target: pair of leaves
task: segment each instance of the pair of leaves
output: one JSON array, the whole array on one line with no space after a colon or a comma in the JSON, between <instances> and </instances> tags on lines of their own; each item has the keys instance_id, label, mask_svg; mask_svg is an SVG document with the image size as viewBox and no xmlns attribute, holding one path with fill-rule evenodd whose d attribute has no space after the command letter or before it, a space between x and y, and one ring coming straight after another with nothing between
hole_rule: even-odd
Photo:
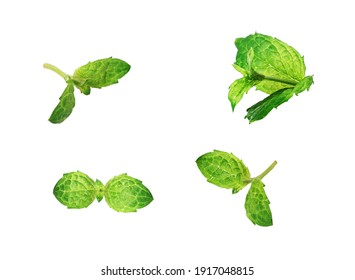
<instances>
[{"instance_id":1,"label":"pair of leaves","mask_svg":"<svg viewBox=\"0 0 355 280\"><path fill-rule=\"evenodd\" d=\"M276 164L276 161L260 175L254 178L251 177L249 170L241 160L231 153L215 150L203 155L196 160L197 165L201 172L207 179L207 181L221 188L232 189L232 193L235 194L251 183L251 186L247 194L245 202L245 208L247 217L255 224L262 226L271 226L273 223L271 210L269 206L270 202L264 190L264 185L261 180L264 176L270 172Z\"/></svg>"},{"instance_id":2,"label":"pair of leaves","mask_svg":"<svg viewBox=\"0 0 355 280\"><path fill-rule=\"evenodd\" d=\"M104 185L98 180L94 181L87 175L79 171L76 172L66 173L56 184L53 191L54 196L58 199L58 201L69 208L79 209L88 207L96 198L99 203L104 198L109 206L113 209L119 212L135 212L139 209L144 207L151 203L153 197L149 190L138 180L125 174L122 174L111 179Z\"/></svg>"},{"instance_id":3,"label":"pair of leaves","mask_svg":"<svg viewBox=\"0 0 355 280\"><path fill-rule=\"evenodd\" d=\"M243 38L236 38L235 43L238 50L235 63L233 65L235 69L241 73L244 77L233 82L229 89L228 99L231 103L233 111L246 92L247 93L252 87L271 95L247 109L247 113L246 117L250 123L262 119L273 109L288 101L291 97L309 89L313 82L313 76L305 76L306 69L303 58L295 49L283 42L275 38L257 33Z\"/></svg>"},{"instance_id":4,"label":"pair of leaves","mask_svg":"<svg viewBox=\"0 0 355 280\"><path fill-rule=\"evenodd\" d=\"M110 57L110 58L97 60L89 63L76 69L73 75L71 76L63 72L55 66L48 64L44 64L45 68L52 70L64 78L67 84L66 88L60 98L59 104L56 107L48 120L53 123L61 123L71 114L75 105L74 86L78 88L83 94L88 95L90 94L92 88L102 88L117 83L120 78L127 74L130 69L130 65L124 61L119 59Z\"/></svg>"}]
</instances>

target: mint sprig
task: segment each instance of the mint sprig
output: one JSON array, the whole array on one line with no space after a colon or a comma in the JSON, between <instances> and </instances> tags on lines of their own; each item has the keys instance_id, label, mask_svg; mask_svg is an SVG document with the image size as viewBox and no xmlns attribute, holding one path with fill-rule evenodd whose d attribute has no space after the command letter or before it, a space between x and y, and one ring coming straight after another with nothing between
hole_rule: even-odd
<instances>
[{"instance_id":1,"label":"mint sprig","mask_svg":"<svg viewBox=\"0 0 355 280\"><path fill-rule=\"evenodd\" d=\"M288 101L291 97L309 89L313 82L313 76L305 76L305 69L304 58L292 47L277 39L263 34L256 33L245 38L236 38L235 43L238 50L235 63L233 65L236 70L243 74L243 78L234 81L229 88L228 98L231 103L233 112L235 107L246 93L253 87L270 95L248 109L246 117L250 123L262 119L273 109Z\"/></svg>"},{"instance_id":2,"label":"mint sprig","mask_svg":"<svg viewBox=\"0 0 355 280\"><path fill-rule=\"evenodd\" d=\"M261 180L274 168L277 163L275 160L264 172L255 177L251 177L249 170L241 160L231 153L215 150L199 157L196 161L197 165L201 172L207 179L207 181L221 188L231 189L233 194L237 193L251 183L251 186L246 197L245 204L246 215L250 219L252 223L262 226L271 226L273 223L271 210L269 206L270 203L264 189L264 185Z\"/></svg>"},{"instance_id":3,"label":"mint sprig","mask_svg":"<svg viewBox=\"0 0 355 280\"><path fill-rule=\"evenodd\" d=\"M149 189L144 186L141 181L125 174L122 174L114 177L105 184L98 180L94 181L87 175L79 171L64 174L62 178L57 182L52 192L59 202L71 209L79 209L88 207L96 198L99 203L104 198L109 206L116 211L121 212L135 212L139 209L143 208L153 201L153 197Z\"/></svg>"},{"instance_id":4,"label":"mint sprig","mask_svg":"<svg viewBox=\"0 0 355 280\"><path fill-rule=\"evenodd\" d=\"M108 58L102 59L87 63L87 64L76 69L72 76L67 74L55 66L47 63L42 66L45 68L53 71L64 79L67 85L62 95L61 95L59 103L50 116L49 121L53 123L61 123L71 114L75 105L74 86L80 90L83 94L88 95L90 94L92 88L102 88L117 83L119 79L129 72L130 68L130 65L124 61L119 59L110 57Z\"/></svg>"}]
</instances>

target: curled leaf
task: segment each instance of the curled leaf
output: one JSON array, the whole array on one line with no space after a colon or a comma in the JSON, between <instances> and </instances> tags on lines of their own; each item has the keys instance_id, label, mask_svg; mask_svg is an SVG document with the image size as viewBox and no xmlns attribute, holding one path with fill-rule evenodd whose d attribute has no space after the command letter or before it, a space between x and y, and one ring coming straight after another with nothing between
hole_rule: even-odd
<instances>
[{"instance_id":1,"label":"curled leaf","mask_svg":"<svg viewBox=\"0 0 355 280\"><path fill-rule=\"evenodd\" d=\"M313 82L312 76L307 76L298 83L292 88L287 88L279 90L271 94L267 97L261 101L260 101L247 109L247 115L245 116L249 121L251 123L255 121L263 119L272 109L276 108L282 104L288 101L293 95L301 93L305 90L309 90L310 87Z\"/></svg>"}]
</instances>

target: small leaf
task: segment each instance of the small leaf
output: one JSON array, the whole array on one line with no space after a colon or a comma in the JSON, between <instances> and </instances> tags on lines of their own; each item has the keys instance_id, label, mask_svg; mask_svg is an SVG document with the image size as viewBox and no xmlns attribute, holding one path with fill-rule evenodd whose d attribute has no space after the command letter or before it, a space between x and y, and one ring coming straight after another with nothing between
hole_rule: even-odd
<instances>
[{"instance_id":1,"label":"small leaf","mask_svg":"<svg viewBox=\"0 0 355 280\"><path fill-rule=\"evenodd\" d=\"M56 107L52 113L49 119L50 122L55 123L60 123L64 121L72 112L73 109L75 105L74 88L72 82L69 82L66 87L62 95L61 95L59 104Z\"/></svg>"},{"instance_id":2,"label":"small leaf","mask_svg":"<svg viewBox=\"0 0 355 280\"><path fill-rule=\"evenodd\" d=\"M228 98L231 103L232 108L233 112L236 105L237 105L242 98L244 94L248 92L250 88L251 88L259 82L255 80L251 80L251 79L247 77L242 78L234 81L229 88L229 91Z\"/></svg>"},{"instance_id":3,"label":"small leaf","mask_svg":"<svg viewBox=\"0 0 355 280\"><path fill-rule=\"evenodd\" d=\"M302 92L306 90L309 91L309 90L311 86L314 82L313 80L313 76L306 76L305 78L295 85L293 92L297 95Z\"/></svg>"},{"instance_id":4,"label":"small leaf","mask_svg":"<svg viewBox=\"0 0 355 280\"><path fill-rule=\"evenodd\" d=\"M91 88L85 84L81 85L78 83L74 81L75 85L80 91L82 93L85 95L89 95L91 92Z\"/></svg>"},{"instance_id":5,"label":"small leaf","mask_svg":"<svg viewBox=\"0 0 355 280\"><path fill-rule=\"evenodd\" d=\"M89 206L95 199L97 191L95 186L95 182L91 178L85 174L79 171L76 172L66 173L56 184L53 191L54 196L58 199L58 201L69 208L85 208Z\"/></svg>"},{"instance_id":6,"label":"small leaf","mask_svg":"<svg viewBox=\"0 0 355 280\"><path fill-rule=\"evenodd\" d=\"M105 187L102 182L97 179L96 178L95 184L96 192L97 190L96 197L97 201L99 202L103 199L105 192Z\"/></svg>"},{"instance_id":7,"label":"small leaf","mask_svg":"<svg viewBox=\"0 0 355 280\"><path fill-rule=\"evenodd\" d=\"M240 191L236 188L233 188L232 190L232 194L235 194L239 192Z\"/></svg>"},{"instance_id":8,"label":"small leaf","mask_svg":"<svg viewBox=\"0 0 355 280\"><path fill-rule=\"evenodd\" d=\"M244 75L242 76L246 76L248 75L248 71L244 69L236 64L232 64L232 65L234 68L236 70L242 74Z\"/></svg>"},{"instance_id":9,"label":"small leaf","mask_svg":"<svg viewBox=\"0 0 355 280\"><path fill-rule=\"evenodd\" d=\"M231 153L224 152L215 150L215 151L205 154L200 157L196 160L197 165L201 172L207 179L207 181L218 186L222 188L232 189L232 192L235 193L245 187L249 182L250 178L250 174L248 168L244 165L243 161L239 159Z\"/></svg>"},{"instance_id":10,"label":"small leaf","mask_svg":"<svg viewBox=\"0 0 355 280\"><path fill-rule=\"evenodd\" d=\"M272 219L272 215L271 210L269 206L270 202L266 195L264 188L264 184L257 178L255 178L252 183L247 195L245 203L246 214L249 219L255 224L262 226L270 226L273 224Z\"/></svg>"},{"instance_id":11,"label":"small leaf","mask_svg":"<svg viewBox=\"0 0 355 280\"><path fill-rule=\"evenodd\" d=\"M106 185L105 195L105 199L108 205L113 209L119 212L135 212L139 209L144 207L151 203L153 197L149 190L138 180L125 174L122 174L111 179Z\"/></svg>"},{"instance_id":12,"label":"small leaf","mask_svg":"<svg viewBox=\"0 0 355 280\"><path fill-rule=\"evenodd\" d=\"M99 88L111 85L117 83L120 78L127 74L130 69L130 65L124 61L119 59L110 57L111 58L102 59L91 62L75 70L73 77L75 84L83 93L88 94L90 93L90 89L87 87L95 88Z\"/></svg>"}]
</instances>

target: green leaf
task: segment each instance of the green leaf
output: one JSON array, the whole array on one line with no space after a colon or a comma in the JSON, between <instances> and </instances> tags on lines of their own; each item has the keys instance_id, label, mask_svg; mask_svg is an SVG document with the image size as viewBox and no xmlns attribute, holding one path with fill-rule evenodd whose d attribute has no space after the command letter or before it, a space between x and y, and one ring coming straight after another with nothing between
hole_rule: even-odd
<instances>
[{"instance_id":1,"label":"green leaf","mask_svg":"<svg viewBox=\"0 0 355 280\"><path fill-rule=\"evenodd\" d=\"M91 62L75 70L73 77L75 84L83 93L87 94L91 91L87 87L95 88L99 88L111 85L117 83L119 79L123 77L130 69L130 65L124 61L119 59L110 57L111 58L102 59Z\"/></svg>"},{"instance_id":2,"label":"green leaf","mask_svg":"<svg viewBox=\"0 0 355 280\"><path fill-rule=\"evenodd\" d=\"M242 98L244 94L248 92L250 88L251 88L259 82L255 80L251 80L251 79L247 77L243 77L243 78L236 80L231 84L228 96L229 101L231 102L232 110L234 111L235 106L237 105Z\"/></svg>"},{"instance_id":3,"label":"green leaf","mask_svg":"<svg viewBox=\"0 0 355 280\"><path fill-rule=\"evenodd\" d=\"M96 179L95 183L95 187L97 191L96 196L97 201L100 202L103 198L105 194L105 187L102 182L97 179Z\"/></svg>"},{"instance_id":4,"label":"green leaf","mask_svg":"<svg viewBox=\"0 0 355 280\"><path fill-rule=\"evenodd\" d=\"M125 174L120 174L122 175L116 176L107 182L106 187L105 195L105 199L108 205L113 209L119 212L135 212L139 209L144 207L151 203L153 197L149 190L138 180Z\"/></svg>"},{"instance_id":5,"label":"green leaf","mask_svg":"<svg viewBox=\"0 0 355 280\"><path fill-rule=\"evenodd\" d=\"M201 172L207 179L207 181L218 186L222 188L232 189L232 192L235 193L245 187L249 182L250 178L250 174L248 168L244 165L243 161L239 159L231 153L227 153L222 151L214 150L213 152L207 153L203 155L196 160L197 165Z\"/></svg>"},{"instance_id":6,"label":"green leaf","mask_svg":"<svg viewBox=\"0 0 355 280\"><path fill-rule=\"evenodd\" d=\"M245 116L249 121L251 123L255 121L263 119L273 108L276 108L283 103L287 102L293 95L293 90L292 88L290 89L282 89L270 95L266 98L247 109L247 115Z\"/></svg>"},{"instance_id":7,"label":"green leaf","mask_svg":"<svg viewBox=\"0 0 355 280\"><path fill-rule=\"evenodd\" d=\"M257 178L255 178L252 183L247 195L245 203L246 214L249 219L255 224L262 226L271 226L273 223L271 210L269 206L270 202L266 195L264 188L264 184Z\"/></svg>"},{"instance_id":8,"label":"green leaf","mask_svg":"<svg viewBox=\"0 0 355 280\"><path fill-rule=\"evenodd\" d=\"M251 123L255 121L263 119L272 109L276 108L282 104L286 102L295 94L297 95L305 90L309 90L310 87L313 82L312 76L308 76L295 85L295 87L291 88L282 89L270 95L266 98L247 109L247 113L246 117L249 121Z\"/></svg>"},{"instance_id":9,"label":"green leaf","mask_svg":"<svg viewBox=\"0 0 355 280\"><path fill-rule=\"evenodd\" d=\"M69 82L66 87L60 98L59 104L56 107L52 113L49 119L50 122L55 123L60 123L64 121L72 112L73 109L75 105L74 88L72 82Z\"/></svg>"},{"instance_id":10,"label":"green leaf","mask_svg":"<svg viewBox=\"0 0 355 280\"><path fill-rule=\"evenodd\" d=\"M53 191L54 196L58 199L58 201L69 208L85 208L89 206L95 199L97 192L94 181L90 177L83 173L79 171L76 172L66 173L56 184Z\"/></svg>"},{"instance_id":11,"label":"green leaf","mask_svg":"<svg viewBox=\"0 0 355 280\"><path fill-rule=\"evenodd\" d=\"M287 82L283 85L281 84L277 90L282 88L289 87L289 83L294 84L303 79L305 75L305 66L303 58L294 48L279 40L270 36L256 33L245 38L238 38L235 42L238 51L236 59L236 64L242 68L247 70L251 68L259 75L268 78L272 78L272 81L265 81L256 87L264 92L271 93L275 91L274 86L270 92L268 89L270 84L273 84L275 79ZM252 60L250 62L250 50L253 50ZM249 71L250 74L253 74Z\"/></svg>"},{"instance_id":12,"label":"green leaf","mask_svg":"<svg viewBox=\"0 0 355 280\"><path fill-rule=\"evenodd\" d=\"M262 34L256 33L243 38L236 38L235 43L238 50L234 65L235 69L244 75L244 77L234 82L230 88L229 97L233 110L236 105L247 91L255 85L256 89L275 96L267 98L260 102L249 108L247 117L250 122L264 118L270 111L288 100L294 95L309 88L313 82L312 76L305 77L305 66L303 57L292 47L276 38ZM256 116L251 113L255 110L257 111ZM260 109L260 105L263 105Z\"/></svg>"}]
</instances>

